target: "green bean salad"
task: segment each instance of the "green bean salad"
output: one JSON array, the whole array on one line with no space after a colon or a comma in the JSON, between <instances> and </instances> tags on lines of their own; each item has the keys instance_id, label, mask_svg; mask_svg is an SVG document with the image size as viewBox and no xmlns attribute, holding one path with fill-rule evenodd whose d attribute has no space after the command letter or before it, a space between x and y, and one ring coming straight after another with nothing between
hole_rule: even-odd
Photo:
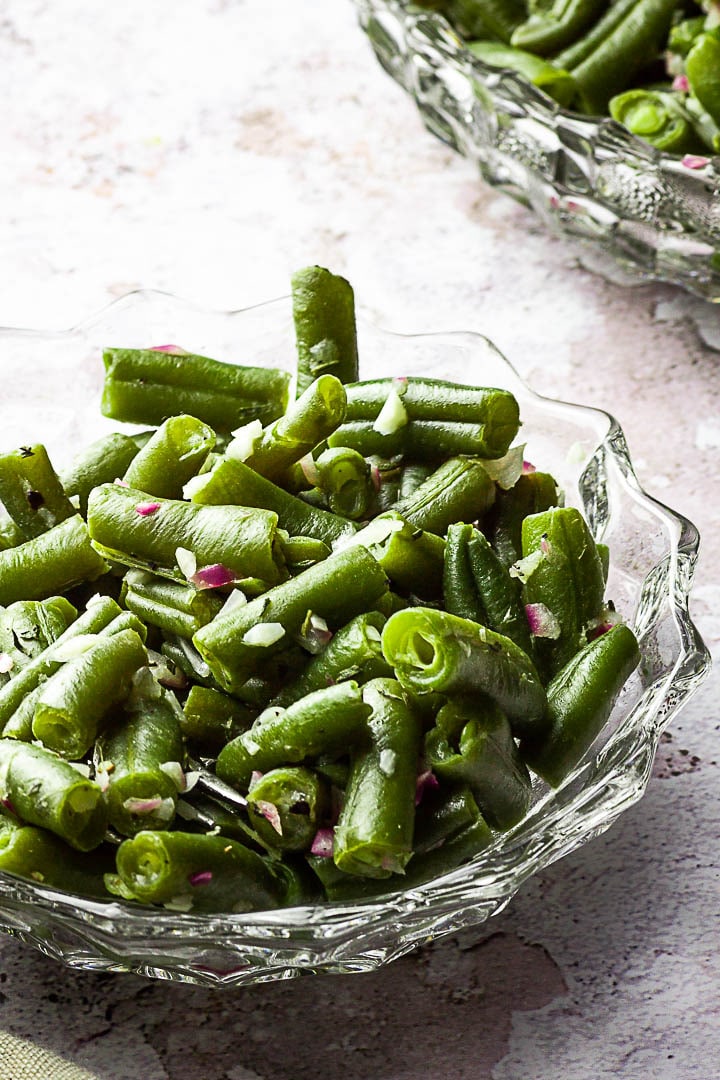
<instances>
[{"instance_id":1,"label":"green bean salad","mask_svg":"<svg viewBox=\"0 0 720 1080\"><path fill-rule=\"evenodd\" d=\"M611 116L651 145L669 153L685 155L690 169L707 163L705 154L720 152L720 5L716 0L486 0L414 0L417 5L444 15L465 41L469 50L490 67L514 70L563 106L587 114Z\"/></svg>"},{"instance_id":2,"label":"green bean salad","mask_svg":"<svg viewBox=\"0 0 720 1080\"><path fill-rule=\"evenodd\" d=\"M227 364L171 345L104 350L103 415L136 427L104 435L58 472L41 443L0 453L0 844L0 869L77 894L156 904L175 911L243 912L377 895L428 881L462 864L523 820L533 800L533 776L554 787L562 783L598 736L639 659L638 643L605 596L609 556L550 475L524 459L518 402L509 391L414 376L359 380L353 291L346 280L320 267L306 267L291 279L298 379L281 370Z\"/></svg>"}]
</instances>

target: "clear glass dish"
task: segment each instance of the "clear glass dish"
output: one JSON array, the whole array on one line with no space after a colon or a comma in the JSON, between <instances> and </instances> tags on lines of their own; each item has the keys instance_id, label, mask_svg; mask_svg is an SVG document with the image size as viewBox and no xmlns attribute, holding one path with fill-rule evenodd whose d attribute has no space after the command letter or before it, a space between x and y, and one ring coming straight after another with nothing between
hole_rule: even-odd
<instances>
[{"instance_id":1,"label":"clear glass dish","mask_svg":"<svg viewBox=\"0 0 720 1080\"><path fill-rule=\"evenodd\" d=\"M566 492L566 502L583 508L595 534L611 547L611 570L608 592L640 638L643 664L628 684L602 736L559 790L551 792L538 780L531 810L523 822L466 865L423 886L377 899L244 915L193 915L111 901L98 903L0 873L0 928L75 968L135 972L147 976L215 986L232 986L310 973L370 970L438 937L479 924L502 909L527 877L605 830L645 789L659 735L709 670L709 656L689 617L688 601L699 541L696 527L640 490L619 425L606 412L540 397L531 391L489 341L474 332L403 336L376 328L359 318L359 344L363 377L412 373L508 388L519 398L527 458L556 475ZM43 439L55 461L62 466L75 448L118 425L99 416L103 345L144 346L171 343L228 361L294 366L294 336L289 298L234 312L208 312L158 292L135 292L73 329L57 333L0 329L0 370L3 380L3 440L6 447Z\"/></svg>"},{"instance_id":2,"label":"clear glass dish","mask_svg":"<svg viewBox=\"0 0 720 1080\"><path fill-rule=\"evenodd\" d=\"M360 22L383 68L414 98L427 129L477 164L484 179L534 210L550 229L588 242L596 268L619 265L637 281L657 280L676 284L707 300L720 301L720 168L717 158L687 160L657 151L612 120L584 116L564 110L518 75L492 68L473 57L443 17L402 0L355 0Z\"/></svg>"}]
</instances>

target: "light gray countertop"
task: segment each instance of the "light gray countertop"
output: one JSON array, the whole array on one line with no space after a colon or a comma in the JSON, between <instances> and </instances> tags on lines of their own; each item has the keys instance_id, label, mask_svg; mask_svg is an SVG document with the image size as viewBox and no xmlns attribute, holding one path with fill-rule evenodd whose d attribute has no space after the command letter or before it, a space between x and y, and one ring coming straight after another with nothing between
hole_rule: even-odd
<instances>
[{"instance_id":1,"label":"light gray countertop","mask_svg":"<svg viewBox=\"0 0 720 1080\"><path fill-rule=\"evenodd\" d=\"M159 288L211 307L236 308L287 292L291 272L308 263L324 264L352 280L358 299L379 323L398 330L475 329L490 337L538 392L608 409L621 420L642 486L695 521L703 537L693 608L699 628L715 653L720 639L720 504L716 482L720 435L720 354L705 346L692 319L718 337L720 313L668 286L615 284L582 268L577 247L548 235L528 212L480 182L473 168L426 133L410 99L383 73L359 29L351 0L154 0L95 6L84 0L5 0L0 15L0 206L0 325L67 327L133 288ZM104 1080L275 1080L448 1077L472 1080L717 1080L720 1075L720 852L717 680L710 678L666 734L646 796L605 834L537 876L472 940L444 940L371 975L333 976L220 992L113 975L72 972L8 936L0 939L0 1028L61 1054Z\"/></svg>"}]
</instances>

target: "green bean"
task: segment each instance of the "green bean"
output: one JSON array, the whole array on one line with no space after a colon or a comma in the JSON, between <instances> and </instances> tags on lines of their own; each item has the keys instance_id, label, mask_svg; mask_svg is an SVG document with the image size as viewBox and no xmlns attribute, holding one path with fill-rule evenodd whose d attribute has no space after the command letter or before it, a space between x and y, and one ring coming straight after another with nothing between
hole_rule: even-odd
<instances>
[{"instance_id":1,"label":"green bean","mask_svg":"<svg viewBox=\"0 0 720 1080\"><path fill-rule=\"evenodd\" d=\"M493 388L464 385L449 381L417 376L358 381L346 387L347 395L346 421L376 420L390 395L396 394L400 399L409 420L442 421L484 425L495 432L494 442L502 449L488 457L500 457L506 452L519 427L519 409L516 399L509 391Z\"/></svg>"},{"instance_id":2,"label":"green bean","mask_svg":"<svg viewBox=\"0 0 720 1080\"><path fill-rule=\"evenodd\" d=\"M405 593L419 596L428 600L440 599L442 592L442 580L445 543L439 536L414 526L393 511L388 511L375 519L351 540L353 546L364 546L372 554L395 587Z\"/></svg>"},{"instance_id":3,"label":"green bean","mask_svg":"<svg viewBox=\"0 0 720 1080\"><path fill-rule=\"evenodd\" d=\"M215 445L215 434L208 425L190 415L177 415L166 419L144 446L133 458L121 478L130 486L154 496L170 499L178 499L182 497L183 488L187 481L199 471Z\"/></svg>"},{"instance_id":4,"label":"green bean","mask_svg":"<svg viewBox=\"0 0 720 1080\"><path fill-rule=\"evenodd\" d=\"M194 643L222 687L232 691L248 679L262 660L287 645L288 638L298 635L309 611L326 621L332 631L371 606L387 587L385 574L377 562L363 547L356 546L336 553L245 605L220 614L193 636Z\"/></svg>"},{"instance_id":5,"label":"green bean","mask_svg":"<svg viewBox=\"0 0 720 1080\"><path fill-rule=\"evenodd\" d=\"M439 610L416 607L395 613L388 621L382 635L383 652L404 688L416 693L435 693L457 696L482 692L492 698L508 717L516 736L542 728L546 703L545 692L531 659L511 640L473 622Z\"/></svg>"},{"instance_id":6,"label":"green bean","mask_svg":"<svg viewBox=\"0 0 720 1080\"><path fill-rule=\"evenodd\" d=\"M321 540L306 536L296 536L292 537L282 535L281 540L282 551L290 574L298 573L314 564L322 561L331 554L331 547Z\"/></svg>"},{"instance_id":7,"label":"green bean","mask_svg":"<svg viewBox=\"0 0 720 1080\"><path fill-rule=\"evenodd\" d=\"M351 746L365 739L367 735L366 720L372 710L363 700L361 688L352 680L312 692L285 708L271 707L261 713L249 730L241 734L226 745L218 756L216 770L220 779L241 790L247 788L253 772L263 773L286 764L297 764L324 754L340 755L346 753Z\"/></svg>"},{"instance_id":8,"label":"green bean","mask_svg":"<svg viewBox=\"0 0 720 1080\"><path fill-rule=\"evenodd\" d=\"M276 513L279 527L294 535L308 536L329 544L343 536L352 535L357 529L352 522L321 509L310 506L301 499L285 491L280 487L257 473L245 463L233 458L223 458L213 468L192 485L191 498L193 504L205 505L220 504L239 504L246 507L257 507Z\"/></svg>"},{"instance_id":9,"label":"green bean","mask_svg":"<svg viewBox=\"0 0 720 1080\"><path fill-rule=\"evenodd\" d=\"M494 505L483 527L494 549L505 566L509 567L522 557L522 523L525 517L561 505L561 497L555 479L549 474L537 471L521 475L514 486L508 490L498 489Z\"/></svg>"},{"instance_id":10,"label":"green bean","mask_svg":"<svg viewBox=\"0 0 720 1080\"><path fill-rule=\"evenodd\" d=\"M714 33L703 33L694 42L686 58L685 69L692 93L712 119L716 125L720 125L720 41Z\"/></svg>"},{"instance_id":11,"label":"green bean","mask_svg":"<svg viewBox=\"0 0 720 1080\"><path fill-rule=\"evenodd\" d=\"M181 726L177 709L165 693L155 698L141 698L136 707L115 715L111 726L98 740L94 753L96 776L105 778L109 824L122 835L131 837L143 829L169 828L173 822L179 792L186 781L182 766L185 754Z\"/></svg>"},{"instance_id":12,"label":"green bean","mask_svg":"<svg viewBox=\"0 0 720 1080\"><path fill-rule=\"evenodd\" d=\"M631 132L645 139L649 144L669 153L685 153L700 152L704 145L695 130L692 116L686 111L678 94L646 89L627 90L610 99L608 108L611 116Z\"/></svg>"},{"instance_id":13,"label":"green bean","mask_svg":"<svg viewBox=\"0 0 720 1080\"><path fill-rule=\"evenodd\" d=\"M579 511L567 506L528 516L522 526L523 554L530 564L522 575L525 602L549 617L554 626L535 637L536 656L544 672L554 674L586 642L585 630L602 612L605 582L602 563L590 531Z\"/></svg>"},{"instance_id":14,"label":"green bean","mask_svg":"<svg viewBox=\"0 0 720 1080\"><path fill-rule=\"evenodd\" d=\"M282 904L286 887L284 880L274 874L270 865L261 856L233 839L223 836L170 831L145 830L120 844L116 854L117 870L124 886L135 898L144 903L159 903L183 911L213 911L238 913L276 908Z\"/></svg>"},{"instance_id":15,"label":"green bean","mask_svg":"<svg viewBox=\"0 0 720 1080\"><path fill-rule=\"evenodd\" d=\"M531 779L517 749L508 720L497 706L481 694L472 699L453 699L440 709L436 718L436 726L426 734L424 760L441 781L468 784L486 821L494 828L506 830L514 826L525 816L531 802Z\"/></svg>"},{"instance_id":16,"label":"green bean","mask_svg":"<svg viewBox=\"0 0 720 1080\"><path fill-rule=\"evenodd\" d=\"M331 374L325 374L313 381L283 415L261 431L253 442L249 455L245 456L244 449L242 459L254 470L269 479L279 481L285 472L331 434L344 419L346 404L346 393L342 382ZM233 443L228 448L228 455L233 457Z\"/></svg>"},{"instance_id":17,"label":"green bean","mask_svg":"<svg viewBox=\"0 0 720 1080\"><path fill-rule=\"evenodd\" d=\"M293 315L297 352L297 393L302 394L312 382L322 374L333 374L343 383L354 382L358 376L358 360L353 287L344 279L319 266L310 266L297 271L291 278Z\"/></svg>"},{"instance_id":18,"label":"green bean","mask_svg":"<svg viewBox=\"0 0 720 1080\"><path fill-rule=\"evenodd\" d=\"M467 31L475 33L481 30L506 42L510 40L513 33L525 16L525 5L523 0L445 0L443 7L452 21L457 21Z\"/></svg>"},{"instance_id":19,"label":"green bean","mask_svg":"<svg viewBox=\"0 0 720 1080\"><path fill-rule=\"evenodd\" d=\"M72 764L61 759L43 747L2 738L0 742L0 798L8 809L26 823L46 828L80 851L90 851L102 842L107 824L107 810L101 789L98 784L85 778Z\"/></svg>"},{"instance_id":20,"label":"green bean","mask_svg":"<svg viewBox=\"0 0 720 1080\"><path fill-rule=\"evenodd\" d=\"M292 767L284 766L267 771L250 784L247 798L248 814L251 825L268 846L282 852L304 851L309 849L319 826L329 810L329 786L318 773L306 767Z\"/></svg>"},{"instance_id":21,"label":"green bean","mask_svg":"<svg viewBox=\"0 0 720 1080\"><path fill-rule=\"evenodd\" d=\"M380 433L370 420L353 420L344 422L327 440L330 447L345 446L355 449L365 457L377 456L383 458L399 456L420 462L440 462L449 456L466 455L495 459L504 455L513 435L506 434L510 428L497 429L481 423L425 420L413 420L387 433Z\"/></svg>"},{"instance_id":22,"label":"green bean","mask_svg":"<svg viewBox=\"0 0 720 1080\"><path fill-rule=\"evenodd\" d=\"M373 500L374 491L370 475L370 465L366 459L356 451L346 447L335 447L326 450L317 457L315 464L318 474L318 485L325 496L332 513L354 520L358 520L366 517Z\"/></svg>"},{"instance_id":23,"label":"green bean","mask_svg":"<svg viewBox=\"0 0 720 1080\"><path fill-rule=\"evenodd\" d=\"M0 685L17 675L20 670L37 657L63 633L78 615L77 609L64 597L51 597L43 601L17 601L0 612L0 653L4 661L3 666L5 670L0 678Z\"/></svg>"},{"instance_id":24,"label":"green bean","mask_svg":"<svg viewBox=\"0 0 720 1080\"><path fill-rule=\"evenodd\" d=\"M575 80L584 110L591 113L601 113L606 110L609 100L628 86L636 73L653 57L660 53L670 28L677 0L618 0L580 42L555 57L555 63L569 71Z\"/></svg>"},{"instance_id":25,"label":"green bean","mask_svg":"<svg viewBox=\"0 0 720 1080\"><path fill-rule=\"evenodd\" d=\"M381 632L386 620L379 612L369 612L357 616L336 632L322 651L311 659L303 671L280 689L279 693L272 699L271 705L286 707L310 693L328 686L351 679L361 684L373 678L392 675L392 670L383 657L381 649Z\"/></svg>"},{"instance_id":26,"label":"green bean","mask_svg":"<svg viewBox=\"0 0 720 1080\"><path fill-rule=\"evenodd\" d=\"M276 540L277 516L272 512L235 506L199 506L176 500L148 498L143 492L108 483L93 490L88 503L88 528L95 547L109 558L127 565L151 569L162 576L182 582L188 580L176 561L179 547L191 553L199 570L216 567L226 572L224 583L257 577L270 584L280 581L282 574Z\"/></svg>"},{"instance_id":27,"label":"green bean","mask_svg":"<svg viewBox=\"0 0 720 1080\"><path fill-rule=\"evenodd\" d=\"M443 536L451 523L461 521L475 522L484 515L495 500L495 485L480 461L462 457L451 457L439 466L410 496L395 503L393 510L417 528Z\"/></svg>"},{"instance_id":28,"label":"green bean","mask_svg":"<svg viewBox=\"0 0 720 1080\"><path fill-rule=\"evenodd\" d=\"M54 526L75 515L76 511L69 499L43 445L37 444L30 447L26 446L0 455L0 499L23 539L28 540L40 536Z\"/></svg>"},{"instance_id":29,"label":"green bean","mask_svg":"<svg viewBox=\"0 0 720 1080\"><path fill-rule=\"evenodd\" d=\"M217 690L199 685L192 685L183 706L183 711L180 723L183 736L190 748L209 756L217 754L227 742L249 728L256 717L257 713L240 702Z\"/></svg>"},{"instance_id":30,"label":"green bean","mask_svg":"<svg viewBox=\"0 0 720 1080\"><path fill-rule=\"evenodd\" d=\"M4 825L0 830L0 871L11 873L43 885L73 893L107 900L108 896L103 880L104 874L114 868L114 852L110 846L96 848L90 853L77 851L51 832L32 825Z\"/></svg>"},{"instance_id":31,"label":"green bean","mask_svg":"<svg viewBox=\"0 0 720 1080\"><path fill-rule=\"evenodd\" d=\"M8 517L0 518L0 550L6 550L17 546L23 542L23 538L16 524Z\"/></svg>"},{"instance_id":32,"label":"green bean","mask_svg":"<svg viewBox=\"0 0 720 1080\"><path fill-rule=\"evenodd\" d=\"M444 608L452 614L481 623L491 629L508 637L530 655L533 648L518 580L512 578L484 536L469 524L457 523L448 527L443 576Z\"/></svg>"},{"instance_id":33,"label":"green bean","mask_svg":"<svg viewBox=\"0 0 720 1080\"><path fill-rule=\"evenodd\" d=\"M520 754L530 768L555 788L578 763L607 722L624 684L640 662L640 652L634 633L625 624L618 624L588 644L562 668L548 686L548 731L521 739Z\"/></svg>"},{"instance_id":34,"label":"green bean","mask_svg":"<svg viewBox=\"0 0 720 1080\"><path fill-rule=\"evenodd\" d=\"M128 695L133 675L147 663L147 654L140 636L133 629L125 629L116 634L99 636L88 651L69 661L43 685L36 703L32 727L33 735L47 747L68 758L79 759L90 749L110 709Z\"/></svg>"},{"instance_id":35,"label":"green bean","mask_svg":"<svg viewBox=\"0 0 720 1080\"><path fill-rule=\"evenodd\" d=\"M553 63L525 50L518 45L514 47L497 41L470 41L467 46L472 55L491 67L515 71L564 107L569 107L576 97L577 87L573 76ZM583 4L585 0L578 0Z\"/></svg>"},{"instance_id":36,"label":"green bean","mask_svg":"<svg viewBox=\"0 0 720 1080\"><path fill-rule=\"evenodd\" d=\"M363 700L372 710L367 721L369 736L368 745L355 748L343 804L334 833L334 861L339 869L362 877L387 878L393 873L402 874L412 855L417 769L420 749L421 727L418 717L405 701L400 684L392 679L376 679L366 684L362 692Z\"/></svg>"},{"instance_id":37,"label":"green bean","mask_svg":"<svg viewBox=\"0 0 720 1080\"><path fill-rule=\"evenodd\" d=\"M189 584L185 585L149 574L140 570L129 570L125 577L121 601L143 621L164 631L188 638L218 614L225 601L212 594L212 590L200 590Z\"/></svg>"},{"instance_id":38,"label":"green bean","mask_svg":"<svg viewBox=\"0 0 720 1080\"><path fill-rule=\"evenodd\" d=\"M95 580L108 569L106 562L92 547L85 522L79 515L74 515L38 536L17 546L0 552L0 604L7 605L19 600L38 600L66 591L75 584Z\"/></svg>"},{"instance_id":39,"label":"green bean","mask_svg":"<svg viewBox=\"0 0 720 1080\"><path fill-rule=\"evenodd\" d=\"M46 649L26 665L5 685L0 688L0 731L5 734L4 727L25 699L29 695L48 677L61 667L63 660L55 658L55 654L73 638L80 635L97 633L121 612L119 605L109 597L102 597L96 602L88 606L85 612L81 613L56 640L57 649Z\"/></svg>"},{"instance_id":40,"label":"green bean","mask_svg":"<svg viewBox=\"0 0 720 1080\"><path fill-rule=\"evenodd\" d=\"M87 502L91 490L100 484L113 482L117 478L122 478L139 450L137 441L131 436L116 432L100 438L82 450L73 460L68 468L60 474L63 487L69 498L78 497L80 513L85 516L87 512Z\"/></svg>"},{"instance_id":41,"label":"green bean","mask_svg":"<svg viewBox=\"0 0 720 1080\"><path fill-rule=\"evenodd\" d=\"M398 499L406 499L412 496L417 489L431 474L433 470L431 465L427 463L418 463L408 462L402 465L400 480L400 485Z\"/></svg>"},{"instance_id":42,"label":"green bean","mask_svg":"<svg viewBox=\"0 0 720 1080\"><path fill-rule=\"evenodd\" d=\"M413 842L414 859L441 846L447 841L478 820L480 812L472 792L467 784L457 785L439 785L424 794L416 808Z\"/></svg>"},{"instance_id":43,"label":"green bean","mask_svg":"<svg viewBox=\"0 0 720 1080\"><path fill-rule=\"evenodd\" d=\"M189 414L209 425L214 431L229 431L250 420L257 419L267 424L283 413L288 401L289 374L277 369L234 365L190 353L173 353L151 349L110 348L103 352L105 375L101 405L103 415L117 420L156 425L175 414Z\"/></svg>"},{"instance_id":44,"label":"green bean","mask_svg":"<svg viewBox=\"0 0 720 1080\"><path fill-rule=\"evenodd\" d=\"M609 5L609 0L551 0L550 4L542 4L540 10L531 11L525 21L516 27L511 38L511 44L520 49L526 49L533 53L544 56L551 55L572 44L591 26Z\"/></svg>"}]
</instances>

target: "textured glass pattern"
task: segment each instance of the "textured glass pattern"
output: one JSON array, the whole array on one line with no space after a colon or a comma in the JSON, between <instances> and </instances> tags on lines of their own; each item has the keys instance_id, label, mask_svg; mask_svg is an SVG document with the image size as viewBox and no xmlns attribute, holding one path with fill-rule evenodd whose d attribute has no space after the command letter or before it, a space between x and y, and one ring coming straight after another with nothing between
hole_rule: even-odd
<instances>
[{"instance_id":1,"label":"textured glass pattern","mask_svg":"<svg viewBox=\"0 0 720 1080\"><path fill-rule=\"evenodd\" d=\"M484 179L533 209L550 229L582 240L602 250L639 280L658 280L677 284L704 298L720 301L720 175L717 158L687 160L657 151L612 120L589 118L564 110L516 74L492 69L471 55L443 17L399 0L355 0L361 24L383 68L414 98L427 129L477 164Z\"/></svg>"},{"instance_id":2,"label":"textured glass pattern","mask_svg":"<svg viewBox=\"0 0 720 1080\"><path fill-rule=\"evenodd\" d=\"M500 910L527 877L603 831L644 792L659 735L709 669L708 654L689 617L688 600L699 540L694 525L644 494L634 475L621 429L607 413L536 396L488 340L472 332L400 337L359 320L359 344L363 377L412 373L508 388L519 398L528 459L554 473L566 491L566 501L584 508L596 536L611 547L609 594L640 636L643 663L626 688L602 736L564 785L554 793L537 781L532 808L525 820L470 863L431 883L378 900L245 915L201 916L114 902L96 903L0 873L0 927L73 967L117 971L209 985L231 986L322 971L349 972L373 969L438 936L474 926ZM59 466L67 460L70 449L118 426L99 416L103 345L145 346L172 343L228 361L293 365L294 337L289 298L231 313L201 311L161 293L141 292L127 296L77 328L60 333L1 330L0 341L4 379L3 436L6 445L42 437Z\"/></svg>"}]
</instances>

